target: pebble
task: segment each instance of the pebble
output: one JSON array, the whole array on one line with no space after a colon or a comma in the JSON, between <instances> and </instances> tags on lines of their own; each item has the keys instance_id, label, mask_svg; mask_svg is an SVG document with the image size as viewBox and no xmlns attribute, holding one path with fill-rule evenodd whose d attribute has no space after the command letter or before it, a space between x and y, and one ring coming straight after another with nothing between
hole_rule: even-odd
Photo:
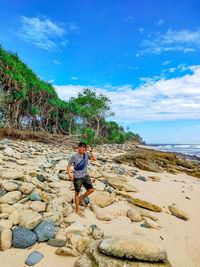
<instances>
[{"instance_id":1,"label":"pebble","mask_svg":"<svg viewBox=\"0 0 200 267\"><path fill-rule=\"evenodd\" d=\"M147 182L147 181L146 177L142 176L135 177L137 178L137 179L142 181Z\"/></svg>"},{"instance_id":2,"label":"pebble","mask_svg":"<svg viewBox=\"0 0 200 267\"><path fill-rule=\"evenodd\" d=\"M32 192L30 196L30 200L35 201L42 201L41 197L39 196L40 195L35 192Z\"/></svg>"},{"instance_id":3,"label":"pebble","mask_svg":"<svg viewBox=\"0 0 200 267\"><path fill-rule=\"evenodd\" d=\"M66 243L64 240L58 239L49 239L48 241L48 245L56 247L65 247Z\"/></svg>"},{"instance_id":4,"label":"pebble","mask_svg":"<svg viewBox=\"0 0 200 267\"><path fill-rule=\"evenodd\" d=\"M28 257L25 262L27 265L32 266L36 264L44 257L43 254L37 251L33 251Z\"/></svg>"}]
</instances>

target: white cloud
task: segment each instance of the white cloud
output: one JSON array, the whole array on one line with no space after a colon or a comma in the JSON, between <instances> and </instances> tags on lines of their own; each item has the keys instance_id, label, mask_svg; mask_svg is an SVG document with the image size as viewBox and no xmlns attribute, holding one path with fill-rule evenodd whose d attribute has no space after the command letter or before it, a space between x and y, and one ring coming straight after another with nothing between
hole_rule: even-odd
<instances>
[{"instance_id":1,"label":"white cloud","mask_svg":"<svg viewBox=\"0 0 200 267\"><path fill-rule=\"evenodd\" d=\"M163 24L165 22L163 21L165 20L161 19L156 23L159 25Z\"/></svg>"},{"instance_id":2,"label":"white cloud","mask_svg":"<svg viewBox=\"0 0 200 267\"><path fill-rule=\"evenodd\" d=\"M69 78L72 80L78 80L78 77L72 76L74 77Z\"/></svg>"},{"instance_id":3,"label":"white cloud","mask_svg":"<svg viewBox=\"0 0 200 267\"><path fill-rule=\"evenodd\" d=\"M56 64L59 64L57 65L61 64L58 60L56 60L52 61Z\"/></svg>"},{"instance_id":4,"label":"white cloud","mask_svg":"<svg viewBox=\"0 0 200 267\"><path fill-rule=\"evenodd\" d=\"M138 30L142 35L144 31L144 29L145 28L142 27L138 28Z\"/></svg>"},{"instance_id":5,"label":"white cloud","mask_svg":"<svg viewBox=\"0 0 200 267\"><path fill-rule=\"evenodd\" d=\"M190 67L192 74L188 74L184 76L170 79L162 78L158 80L151 79L142 80L146 83L143 83L137 88L133 90L132 85L124 85L119 87L115 87L108 85L103 88L96 88L97 92L105 94L113 101L111 106L116 115L114 119L119 122L127 122L150 121L185 119L200 119L200 65ZM79 85L77 86L67 85L69 86L54 86L60 98L66 100L73 96L77 96L78 92L87 87Z\"/></svg>"},{"instance_id":6,"label":"white cloud","mask_svg":"<svg viewBox=\"0 0 200 267\"><path fill-rule=\"evenodd\" d=\"M129 23L133 23L134 20L132 16L127 16L125 19L125 21Z\"/></svg>"},{"instance_id":7,"label":"white cloud","mask_svg":"<svg viewBox=\"0 0 200 267\"><path fill-rule=\"evenodd\" d=\"M165 61L161 64L163 65L167 65L171 63L171 61Z\"/></svg>"},{"instance_id":8,"label":"white cloud","mask_svg":"<svg viewBox=\"0 0 200 267\"><path fill-rule=\"evenodd\" d=\"M189 52L194 52L195 50L200 48L200 31L193 32L188 30L174 31L171 30L171 29L167 29L169 30L164 34L156 33L153 39L152 36L152 35L148 37L150 38L151 36L152 40L144 40L142 44L145 47L142 51L138 52L139 56L149 53L152 54L159 54L165 51L182 51L186 53Z\"/></svg>"},{"instance_id":9,"label":"white cloud","mask_svg":"<svg viewBox=\"0 0 200 267\"><path fill-rule=\"evenodd\" d=\"M59 45L65 46L68 42L68 40L64 39L63 41L63 38L67 32L64 28L48 19L44 17L43 18L33 17L29 18L25 16L21 16L20 19L21 26L17 32L18 37L22 38L23 39L28 42L32 43L38 47L50 51L57 49ZM69 25L69 31L71 26L72 29L72 24L70 27Z\"/></svg>"}]
</instances>

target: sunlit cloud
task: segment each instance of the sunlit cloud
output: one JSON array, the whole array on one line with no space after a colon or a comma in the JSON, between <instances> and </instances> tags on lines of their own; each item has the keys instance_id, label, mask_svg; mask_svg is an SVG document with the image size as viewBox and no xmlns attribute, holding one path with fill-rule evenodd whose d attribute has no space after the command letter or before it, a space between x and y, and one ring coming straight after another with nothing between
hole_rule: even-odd
<instances>
[{"instance_id":1,"label":"sunlit cloud","mask_svg":"<svg viewBox=\"0 0 200 267\"><path fill-rule=\"evenodd\" d=\"M115 121L122 122L156 121L161 121L181 119L200 119L200 65L189 67L192 73L179 77L168 79L164 78L164 77L157 80L150 78L141 78L142 83L138 88L133 88L132 85L112 86L109 84L102 88L95 88L98 93L102 93L108 96L112 102L111 108L115 113ZM70 85L65 86L54 86L60 98L66 100L73 96L76 97L78 93L84 88L90 87L80 85L76 86Z\"/></svg>"},{"instance_id":2,"label":"sunlit cloud","mask_svg":"<svg viewBox=\"0 0 200 267\"><path fill-rule=\"evenodd\" d=\"M170 51L181 51L185 53L193 52L200 48L200 31L193 32L188 30L174 31L170 30L169 28L165 34L157 33L155 33L152 37L152 34L147 37L150 39L147 39L143 40L142 46L145 48L136 54L139 56L141 56L145 54L159 54L163 52Z\"/></svg>"}]
</instances>

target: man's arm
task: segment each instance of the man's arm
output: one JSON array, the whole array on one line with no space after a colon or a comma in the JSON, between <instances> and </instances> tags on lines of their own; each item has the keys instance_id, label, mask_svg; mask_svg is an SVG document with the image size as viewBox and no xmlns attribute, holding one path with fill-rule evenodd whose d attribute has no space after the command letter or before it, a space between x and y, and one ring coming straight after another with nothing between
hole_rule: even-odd
<instances>
[{"instance_id":1,"label":"man's arm","mask_svg":"<svg viewBox=\"0 0 200 267\"><path fill-rule=\"evenodd\" d=\"M73 175L72 175L70 167L71 167L71 164L68 164L67 166L68 176L69 174L69 178L72 182L74 180Z\"/></svg>"},{"instance_id":2,"label":"man's arm","mask_svg":"<svg viewBox=\"0 0 200 267\"><path fill-rule=\"evenodd\" d=\"M97 160L95 155L92 151L89 145L88 144L87 149L90 153L92 157L89 159L92 160L96 161Z\"/></svg>"}]
</instances>

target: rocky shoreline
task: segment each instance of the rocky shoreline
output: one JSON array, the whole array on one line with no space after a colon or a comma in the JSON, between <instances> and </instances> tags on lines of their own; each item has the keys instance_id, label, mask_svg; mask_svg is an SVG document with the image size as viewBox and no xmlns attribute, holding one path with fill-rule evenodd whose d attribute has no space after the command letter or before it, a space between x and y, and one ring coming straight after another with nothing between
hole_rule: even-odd
<instances>
[{"instance_id":1,"label":"rocky shoreline","mask_svg":"<svg viewBox=\"0 0 200 267\"><path fill-rule=\"evenodd\" d=\"M69 266L88 267L103 266L172 266L176 260L171 255L170 247L165 240L170 239L167 234L169 230L165 221L173 221L174 225L181 225L188 236L191 227L196 229L194 225L190 225L193 220L193 213L188 212L188 201L193 201L191 195L193 184L198 185L199 180L191 176L200 178L199 163L182 160L173 155L138 147L130 144L118 145L103 145L95 147L95 153L98 160L89 164L89 174L94 185L95 191L89 198L87 207L80 207L84 214L83 218L75 214L74 193L73 184L69 181L66 167L71 154L76 151L64 144L60 145L2 139L0 145L0 259L6 266L10 267L6 261L10 250L15 255L16 267L22 267L22 262L30 266L35 265L39 267L42 262L48 261L48 254L54 247L54 256L50 259L61 267L67 266L62 256L67 256ZM178 190L177 203L163 196L169 190ZM23 259L17 256L19 248L24 249L26 253ZM176 183L185 184L185 189L181 192L179 187L175 188ZM179 200L178 195L182 198L182 194L186 194L182 206ZM158 190L162 191L157 199ZM181 264L181 260L177 260Z\"/></svg>"}]
</instances>

